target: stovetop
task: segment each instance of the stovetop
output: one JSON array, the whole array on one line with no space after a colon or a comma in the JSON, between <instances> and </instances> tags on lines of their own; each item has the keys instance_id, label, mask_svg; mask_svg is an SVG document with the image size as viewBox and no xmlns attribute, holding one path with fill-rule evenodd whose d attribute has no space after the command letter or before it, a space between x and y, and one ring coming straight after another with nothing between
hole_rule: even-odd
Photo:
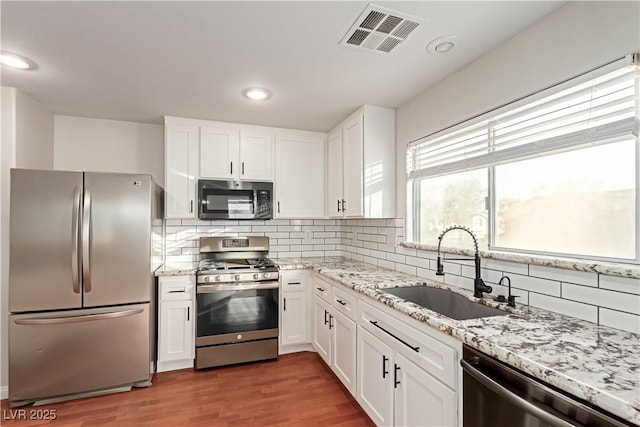
<instances>
[{"instance_id":1,"label":"stovetop","mask_svg":"<svg viewBox=\"0 0 640 427\"><path fill-rule=\"evenodd\" d=\"M198 267L198 274L220 274L230 272L236 272L239 270L255 271L253 270L266 271L277 271L277 267L273 261L268 258L261 258L257 259L233 259L229 260L207 259L200 259Z\"/></svg>"}]
</instances>

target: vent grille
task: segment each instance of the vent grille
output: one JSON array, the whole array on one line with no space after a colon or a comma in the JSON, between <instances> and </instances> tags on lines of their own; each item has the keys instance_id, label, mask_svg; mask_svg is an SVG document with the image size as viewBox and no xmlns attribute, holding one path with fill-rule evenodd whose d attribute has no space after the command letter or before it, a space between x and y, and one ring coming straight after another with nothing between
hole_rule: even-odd
<instances>
[{"instance_id":1,"label":"vent grille","mask_svg":"<svg viewBox=\"0 0 640 427\"><path fill-rule=\"evenodd\" d=\"M415 29L419 27L419 19L411 17L373 5L369 5L355 22L355 23L342 40L340 44L352 47L385 53L389 53L404 41Z\"/></svg>"}]
</instances>

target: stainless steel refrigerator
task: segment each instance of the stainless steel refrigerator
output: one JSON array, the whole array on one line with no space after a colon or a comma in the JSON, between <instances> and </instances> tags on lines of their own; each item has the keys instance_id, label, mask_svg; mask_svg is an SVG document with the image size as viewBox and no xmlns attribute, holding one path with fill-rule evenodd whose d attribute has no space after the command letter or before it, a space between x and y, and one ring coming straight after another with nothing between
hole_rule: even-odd
<instances>
[{"instance_id":1,"label":"stainless steel refrigerator","mask_svg":"<svg viewBox=\"0 0 640 427\"><path fill-rule=\"evenodd\" d=\"M147 175L53 171L13 169L11 173L9 305L9 401L14 407L36 400L131 385L142 386L150 384L155 353L155 286L153 272L160 264L162 247L162 189Z\"/></svg>"}]
</instances>

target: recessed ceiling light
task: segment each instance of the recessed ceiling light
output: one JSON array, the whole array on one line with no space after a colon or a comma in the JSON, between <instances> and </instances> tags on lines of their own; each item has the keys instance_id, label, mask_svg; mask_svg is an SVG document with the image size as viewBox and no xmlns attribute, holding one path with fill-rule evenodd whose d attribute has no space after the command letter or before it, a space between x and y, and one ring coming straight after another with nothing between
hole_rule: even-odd
<instances>
[{"instance_id":1,"label":"recessed ceiling light","mask_svg":"<svg viewBox=\"0 0 640 427\"><path fill-rule=\"evenodd\" d=\"M271 97L271 93L268 89L254 87L252 88L248 88L242 91L243 95L249 99L257 101L261 101L269 99Z\"/></svg>"},{"instance_id":2,"label":"recessed ceiling light","mask_svg":"<svg viewBox=\"0 0 640 427\"><path fill-rule=\"evenodd\" d=\"M455 40L458 38L455 36L446 36L437 38L428 43L426 47L427 52L434 54L444 54L450 52L454 49L456 45Z\"/></svg>"},{"instance_id":3,"label":"recessed ceiling light","mask_svg":"<svg viewBox=\"0 0 640 427\"><path fill-rule=\"evenodd\" d=\"M26 70L34 68L33 64L25 58L15 54L4 51L0 53L0 65L8 66L9 67L22 70Z\"/></svg>"}]
</instances>

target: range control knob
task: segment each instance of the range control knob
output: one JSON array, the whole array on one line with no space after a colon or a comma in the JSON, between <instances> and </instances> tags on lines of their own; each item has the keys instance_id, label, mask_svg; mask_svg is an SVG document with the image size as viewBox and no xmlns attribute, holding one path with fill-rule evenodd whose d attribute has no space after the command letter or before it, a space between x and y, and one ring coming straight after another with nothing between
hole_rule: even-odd
<instances>
[{"instance_id":1,"label":"range control knob","mask_svg":"<svg viewBox=\"0 0 640 427\"><path fill-rule=\"evenodd\" d=\"M210 277L206 276L203 278L204 283L205 282L209 282L210 281Z\"/></svg>"},{"instance_id":2,"label":"range control knob","mask_svg":"<svg viewBox=\"0 0 640 427\"><path fill-rule=\"evenodd\" d=\"M263 273L263 277L266 279L271 277L271 273L267 272L265 273Z\"/></svg>"},{"instance_id":3,"label":"range control knob","mask_svg":"<svg viewBox=\"0 0 640 427\"><path fill-rule=\"evenodd\" d=\"M235 280L238 281L240 280L240 275L238 274L237 273L234 277Z\"/></svg>"},{"instance_id":4,"label":"range control knob","mask_svg":"<svg viewBox=\"0 0 640 427\"><path fill-rule=\"evenodd\" d=\"M253 275L253 279L256 280L259 278L259 274L258 273L254 273Z\"/></svg>"},{"instance_id":5,"label":"range control knob","mask_svg":"<svg viewBox=\"0 0 640 427\"><path fill-rule=\"evenodd\" d=\"M214 278L214 279L216 282L220 282L221 278L219 275L216 275Z\"/></svg>"}]
</instances>

